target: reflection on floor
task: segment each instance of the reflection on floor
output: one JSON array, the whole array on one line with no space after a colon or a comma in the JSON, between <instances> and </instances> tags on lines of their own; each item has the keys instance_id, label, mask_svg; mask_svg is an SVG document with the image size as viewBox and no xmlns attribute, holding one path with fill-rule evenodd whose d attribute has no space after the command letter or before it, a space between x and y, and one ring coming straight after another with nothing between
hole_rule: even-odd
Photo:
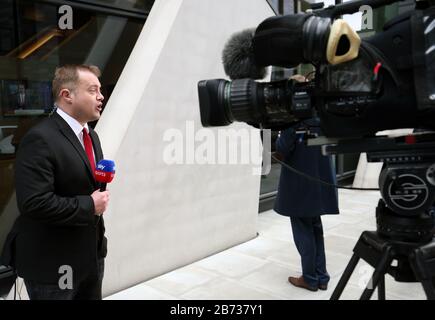
<instances>
[{"instance_id":1,"label":"reflection on floor","mask_svg":"<svg viewBox=\"0 0 435 320\"><path fill-rule=\"evenodd\" d=\"M378 192L340 190L341 215L324 216L323 221L327 253L327 264L331 279L328 291L312 292L294 287L287 282L288 275L300 275L299 257L293 243L289 219L281 216L272 211L259 214L258 225L259 236L255 239L242 244L187 266L148 281L108 297L106 299L248 299L316 299L325 300L329 298L352 254L352 250L362 231L367 230L375 230L375 207L379 198ZM397 283L390 276L386 276L386 299L426 299L420 283ZM360 261L351 278L341 298L346 299L358 299L373 269L365 261ZM377 300L377 292L372 297Z\"/></svg>"}]
</instances>

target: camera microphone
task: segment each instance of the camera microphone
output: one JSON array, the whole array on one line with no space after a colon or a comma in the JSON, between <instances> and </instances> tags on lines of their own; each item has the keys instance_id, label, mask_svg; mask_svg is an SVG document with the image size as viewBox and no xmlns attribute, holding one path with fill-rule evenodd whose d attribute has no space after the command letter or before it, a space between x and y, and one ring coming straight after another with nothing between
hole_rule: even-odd
<instances>
[{"instance_id":1,"label":"camera microphone","mask_svg":"<svg viewBox=\"0 0 435 320\"><path fill-rule=\"evenodd\" d=\"M256 65L253 47L253 40L255 32L255 29L247 29L234 34L233 34L224 47L222 54L222 60L225 72L231 80L247 78L260 80L264 78L266 74L266 69Z\"/></svg>"},{"instance_id":2,"label":"camera microphone","mask_svg":"<svg viewBox=\"0 0 435 320\"><path fill-rule=\"evenodd\" d=\"M109 183L113 180L115 173L115 165L114 161L105 159L99 161L96 167L95 173L95 177L96 181L101 183L102 185L100 189L100 191L106 191L107 182L108 183Z\"/></svg>"}]
</instances>

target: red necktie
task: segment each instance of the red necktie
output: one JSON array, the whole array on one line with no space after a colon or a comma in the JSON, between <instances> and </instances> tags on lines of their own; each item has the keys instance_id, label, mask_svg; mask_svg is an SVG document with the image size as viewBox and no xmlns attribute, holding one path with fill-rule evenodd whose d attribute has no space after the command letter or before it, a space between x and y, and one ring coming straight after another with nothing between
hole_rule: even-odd
<instances>
[{"instance_id":1,"label":"red necktie","mask_svg":"<svg viewBox=\"0 0 435 320\"><path fill-rule=\"evenodd\" d=\"M86 128L83 128L83 139L85 150L91 166L92 171L93 175L95 171L95 161L93 152L92 143L91 139Z\"/></svg>"}]
</instances>

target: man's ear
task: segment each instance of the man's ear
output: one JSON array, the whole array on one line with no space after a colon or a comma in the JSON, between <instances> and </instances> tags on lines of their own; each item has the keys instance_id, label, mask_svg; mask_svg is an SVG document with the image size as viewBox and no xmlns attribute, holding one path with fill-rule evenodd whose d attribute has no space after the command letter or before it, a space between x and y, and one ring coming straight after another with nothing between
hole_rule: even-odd
<instances>
[{"instance_id":1,"label":"man's ear","mask_svg":"<svg viewBox=\"0 0 435 320\"><path fill-rule=\"evenodd\" d=\"M69 103L72 103L72 98L73 94L70 90L65 88L66 89L62 89L59 93L59 98L64 98L62 99Z\"/></svg>"}]
</instances>

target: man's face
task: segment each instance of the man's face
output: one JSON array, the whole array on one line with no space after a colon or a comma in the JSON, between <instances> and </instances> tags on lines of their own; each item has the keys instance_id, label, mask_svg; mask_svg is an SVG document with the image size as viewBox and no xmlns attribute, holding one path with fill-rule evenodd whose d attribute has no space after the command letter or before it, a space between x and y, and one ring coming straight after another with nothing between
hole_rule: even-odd
<instances>
[{"instance_id":1,"label":"man's face","mask_svg":"<svg viewBox=\"0 0 435 320\"><path fill-rule=\"evenodd\" d=\"M18 87L18 91L21 95L21 93L25 93L25 86L23 84L19 84Z\"/></svg>"},{"instance_id":2,"label":"man's face","mask_svg":"<svg viewBox=\"0 0 435 320\"><path fill-rule=\"evenodd\" d=\"M81 123L85 123L99 119L102 109L102 102L104 98L100 91L101 85L97 77L92 72L79 70L78 73L80 77L75 89L71 92L72 104L71 112L73 113L73 117Z\"/></svg>"}]
</instances>

